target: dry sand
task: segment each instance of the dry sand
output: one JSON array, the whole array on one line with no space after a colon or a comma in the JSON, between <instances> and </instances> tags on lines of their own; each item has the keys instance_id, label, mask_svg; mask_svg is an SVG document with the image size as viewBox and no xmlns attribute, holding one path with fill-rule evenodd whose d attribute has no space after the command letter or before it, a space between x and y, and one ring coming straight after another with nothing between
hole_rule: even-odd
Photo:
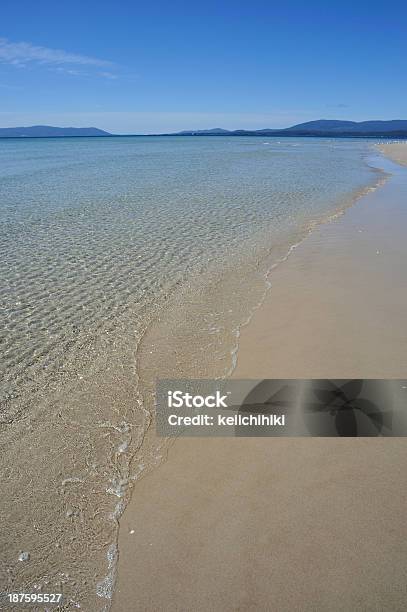
<instances>
[{"instance_id":1,"label":"dry sand","mask_svg":"<svg viewBox=\"0 0 407 612\"><path fill-rule=\"evenodd\" d=\"M382 145L378 146L382 153L389 157L393 160L402 165L407 165L407 142L402 142L398 143L394 143Z\"/></svg>"},{"instance_id":2,"label":"dry sand","mask_svg":"<svg viewBox=\"0 0 407 612\"><path fill-rule=\"evenodd\" d=\"M137 484L130 504L120 523L118 579L113 604L113 612L132 610L182 612L255 610L290 611L402 611L407 607L407 530L404 518L407 501L407 443L403 438L337 439L271 439L178 439L171 447L166 461ZM407 245L405 239L407 224L407 173L400 169L382 188L358 201L342 218L316 229L271 276L272 287L265 301L242 332L235 378L286 377L405 377L407 369ZM407 158L407 146L395 149L395 159Z\"/></svg>"}]
</instances>

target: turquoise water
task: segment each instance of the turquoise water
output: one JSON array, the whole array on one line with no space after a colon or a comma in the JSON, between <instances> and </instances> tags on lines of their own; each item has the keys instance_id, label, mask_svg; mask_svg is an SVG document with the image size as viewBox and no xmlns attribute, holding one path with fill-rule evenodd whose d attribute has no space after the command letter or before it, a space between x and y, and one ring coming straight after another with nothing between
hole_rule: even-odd
<instances>
[{"instance_id":1,"label":"turquoise water","mask_svg":"<svg viewBox=\"0 0 407 612\"><path fill-rule=\"evenodd\" d=\"M30 592L40 584L49 592L64 592L68 600L88 610L102 610L114 587L117 522L125 506L131 482L160 459L161 449L146 451L145 434L151 417L145 395L140 394L141 385L167 371L177 376L221 376L232 365L238 330L267 289L265 272L317 223L346 208L363 190L377 183L378 175L368 164L372 143L366 141L219 137L117 137L102 139L42 139L0 140L0 430L5 478L3 483L2 522L13 527L5 531L1 544L7 568L21 592ZM148 357L143 371L138 348L147 336ZM17 562L21 551L29 551L31 563Z\"/></svg>"},{"instance_id":2,"label":"turquoise water","mask_svg":"<svg viewBox=\"0 0 407 612\"><path fill-rule=\"evenodd\" d=\"M276 140L257 138L176 138L137 138L13 140L0 140L0 271L1 283L2 399L9 402L23 393L25 383L32 389L37 375L50 374L78 344L81 334L99 334L101 325L114 332L115 318L129 310L136 316L158 303L162 296L190 274L214 261L222 265L222 258L246 242L269 234L271 247L276 232L291 225L293 229L306 221L329 213L374 178L364 159L370 144L360 141L297 139Z\"/></svg>"}]
</instances>

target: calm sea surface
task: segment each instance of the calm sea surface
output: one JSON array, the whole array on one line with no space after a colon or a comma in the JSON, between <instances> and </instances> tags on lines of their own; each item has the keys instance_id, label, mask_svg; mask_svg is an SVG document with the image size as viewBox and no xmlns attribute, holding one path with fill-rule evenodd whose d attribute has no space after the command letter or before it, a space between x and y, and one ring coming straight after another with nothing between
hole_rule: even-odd
<instances>
[{"instance_id":1,"label":"calm sea surface","mask_svg":"<svg viewBox=\"0 0 407 612\"><path fill-rule=\"evenodd\" d=\"M145 309L158 303L164 294L194 271L214 262L221 266L223 258L241 245L269 234L271 247L277 231L301 226L305 222L328 214L351 197L353 192L375 179L364 160L370 144L363 142L299 139L226 138L136 137L132 138L84 139L0 140L0 233L1 399L8 403L34 385L37 376L49 375L78 344L81 334L98 334L101 327L114 330L115 318L130 310L142 328Z\"/></svg>"},{"instance_id":2,"label":"calm sea surface","mask_svg":"<svg viewBox=\"0 0 407 612\"><path fill-rule=\"evenodd\" d=\"M181 364L209 364L201 372L222 375L230 364L236 330L262 295L266 284L263 272L275 256L279 257L306 234L307 228L345 208L366 188L377 183L378 175L367 163L373 145L367 141L222 137L117 137L111 138L0 140L0 429L6 477L1 511L4 524L20 526L0 547L6 552L7 581L15 570L20 590L46 584L49 593L60 588L85 609L98 609L95 600L110 598L114 579L116 522L125 504L127 484L145 468L146 457L130 464L150 419L137 392L138 370L135 358L140 339L171 306L177 315L170 319L164 340L180 377L190 371ZM172 352L171 335L177 326L182 350ZM159 376L165 365L152 351L154 376ZM34 563L17 563L19 551L28 551Z\"/></svg>"}]
</instances>

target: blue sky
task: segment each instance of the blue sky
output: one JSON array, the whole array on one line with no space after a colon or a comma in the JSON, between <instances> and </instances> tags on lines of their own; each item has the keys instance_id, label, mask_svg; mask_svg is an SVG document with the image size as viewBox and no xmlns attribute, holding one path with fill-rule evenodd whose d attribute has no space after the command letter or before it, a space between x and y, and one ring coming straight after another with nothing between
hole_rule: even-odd
<instances>
[{"instance_id":1,"label":"blue sky","mask_svg":"<svg viewBox=\"0 0 407 612\"><path fill-rule=\"evenodd\" d=\"M40 124L87 126L92 125L118 133L145 133L216 127L247 128L283 127L316 118L371 119L407 118L407 2L343 1L230 1L205 2L168 0L164 2L71 0L67 2L3 0L0 10L0 126Z\"/></svg>"}]
</instances>

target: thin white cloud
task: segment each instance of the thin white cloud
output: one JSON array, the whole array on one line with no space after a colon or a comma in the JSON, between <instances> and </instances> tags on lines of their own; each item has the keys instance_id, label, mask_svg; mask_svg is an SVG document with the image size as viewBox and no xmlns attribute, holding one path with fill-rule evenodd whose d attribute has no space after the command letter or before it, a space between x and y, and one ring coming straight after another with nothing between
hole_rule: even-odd
<instances>
[{"instance_id":1,"label":"thin white cloud","mask_svg":"<svg viewBox=\"0 0 407 612\"><path fill-rule=\"evenodd\" d=\"M12 42L5 38L0 38L0 63L12 65L18 67L25 67L28 65L63 66L85 66L99 68L108 68L114 66L112 62L84 55L73 53L58 49L55 49L34 45L28 42Z\"/></svg>"},{"instance_id":2,"label":"thin white cloud","mask_svg":"<svg viewBox=\"0 0 407 612\"><path fill-rule=\"evenodd\" d=\"M5 90L14 91L18 91L22 89L21 87L15 85L11 85L3 83L0 83L0 88Z\"/></svg>"},{"instance_id":3,"label":"thin white cloud","mask_svg":"<svg viewBox=\"0 0 407 612\"><path fill-rule=\"evenodd\" d=\"M64 74L68 74L74 76L86 76L87 74L88 73L82 71L75 68L71 68L60 66L51 69L53 70Z\"/></svg>"},{"instance_id":4,"label":"thin white cloud","mask_svg":"<svg viewBox=\"0 0 407 612\"><path fill-rule=\"evenodd\" d=\"M116 79L118 78L117 75L111 72L107 71L101 71L103 72L98 72L98 75L105 78L110 79Z\"/></svg>"}]
</instances>

